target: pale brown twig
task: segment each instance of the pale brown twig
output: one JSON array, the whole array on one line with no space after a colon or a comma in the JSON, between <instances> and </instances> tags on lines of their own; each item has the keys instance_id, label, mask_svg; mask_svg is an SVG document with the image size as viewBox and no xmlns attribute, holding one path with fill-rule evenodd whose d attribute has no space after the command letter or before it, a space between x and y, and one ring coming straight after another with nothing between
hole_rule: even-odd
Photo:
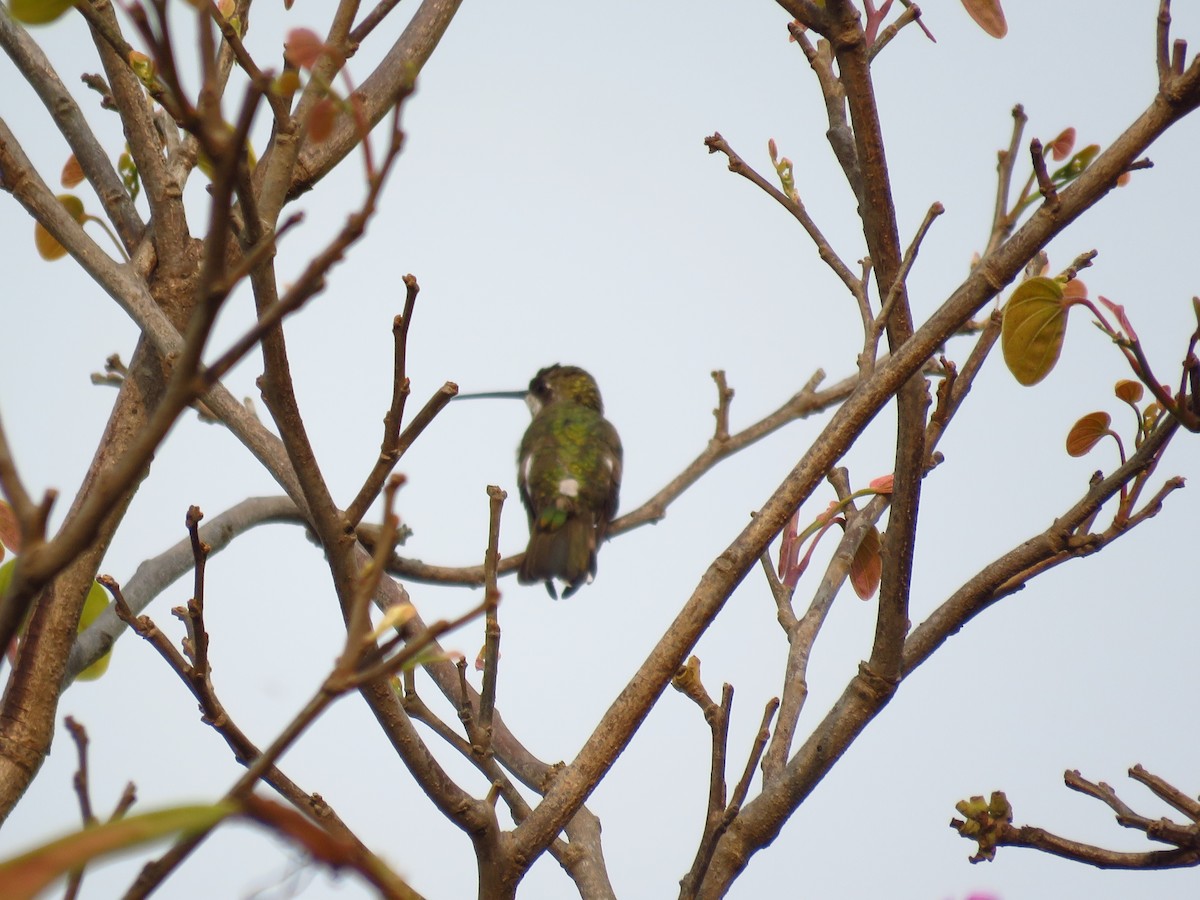
<instances>
[{"instance_id":1,"label":"pale brown twig","mask_svg":"<svg viewBox=\"0 0 1200 900\"><path fill-rule=\"evenodd\" d=\"M484 563L485 621L485 643L483 653L483 675L479 706L479 723L485 752L490 753L492 724L495 702L501 633L498 621L497 612L500 595L497 585L497 565L499 558L498 548L501 513L507 494L497 486L489 485L487 489L489 500L489 517L488 540Z\"/></svg>"},{"instance_id":2,"label":"pale brown twig","mask_svg":"<svg viewBox=\"0 0 1200 900\"><path fill-rule=\"evenodd\" d=\"M1030 144L1030 151L1034 174L1041 193L1049 210L1053 213L1057 211L1059 204L1058 192L1047 170L1043 148L1039 139L1033 138Z\"/></svg>"},{"instance_id":3,"label":"pale brown twig","mask_svg":"<svg viewBox=\"0 0 1200 900\"><path fill-rule=\"evenodd\" d=\"M378 494L387 476L399 461L401 455L400 432L406 401L410 393L410 383L406 372L407 340L416 299L420 289L414 275L406 274L403 279L407 291L402 314L393 320L394 361L393 366L393 389L391 403L384 419L384 432L378 459L355 497L346 509L345 518L350 527L356 527Z\"/></svg>"},{"instance_id":4,"label":"pale brown twig","mask_svg":"<svg viewBox=\"0 0 1200 900\"><path fill-rule=\"evenodd\" d=\"M1142 832L1148 839L1175 845L1169 850L1129 852L1113 850L1064 838L1038 827L1013 825L1008 821L987 820L982 833L965 828L966 822L954 818L950 823L964 836L980 841L980 852L971 860L991 859L999 846L1026 847L1103 869L1154 870L1200 866L1200 825L1196 822L1197 804L1180 790L1148 772L1139 765L1129 770L1130 776L1151 788L1157 795L1171 803L1182 801L1176 808L1193 818L1191 824L1179 824L1164 817L1152 818L1138 814L1120 798L1111 786L1103 782L1095 783L1083 778L1076 769L1064 772L1064 783L1069 788L1101 801L1114 811L1118 824Z\"/></svg>"},{"instance_id":5,"label":"pale brown twig","mask_svg":"<svg viewBox=\"0 0 1200 900\"><path fill-rule=\"evenodd\" d=\"M935 202L929 209L906 250L894 280L881 304L880 311L868 327L860 367L867 375L873 369L878 355L878 344L889 320L893 309L905 286L908 275L919 251L920 246L933 222L939 216L944 213L944 206L939 202Z\"/></svg>"},{"instance_id":6,"label":"pale brown twig","mask_svg":"<svg viewBox=\"0 0 1200 900\"><path fill-rule=\"evenodd\" d=\"M816 247L820 258L826 263L852 294L857 295L862 289L861 283L842 261L797 197L789 197L744 162L719 133L714 133L703 141L711 153L722 153L727 157L729 170L749 180L787 210L802 226Z\"/></svg>"}]
</instances>

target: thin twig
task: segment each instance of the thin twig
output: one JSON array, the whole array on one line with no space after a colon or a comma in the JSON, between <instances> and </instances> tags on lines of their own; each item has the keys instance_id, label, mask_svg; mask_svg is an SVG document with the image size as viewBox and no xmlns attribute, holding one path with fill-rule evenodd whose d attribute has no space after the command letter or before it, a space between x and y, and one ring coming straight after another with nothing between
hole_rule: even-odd
<instances>
[{"instance_id":1,"label":"thin twig","mask_svg":"<svg viewBox=\"0 0 1200 900\"><path fill-rule=\"evenodd\" d=\"M920 20L921 10L916 4L906 4L906 7L897 19L880 32L868 51L868 59L873 62L878 55L899 32L903 27L916 22L930 39L934 40L932 35Z\"/></svg>"},{"instance_id":2,"label":"thin twig","mask_svg":"<svg viewBox=\"0 0 1200 900\"><path fill-rule=\"evenodd\" d=\"M485 752L490 752L490 742L495 702L501 632L498 622L497 612L500 595L497 585L497 564L500 556L498 548L501 513L507 494L497 486L489 485L487 489L489 500L489 518L488 541L484 564L485 618L485 643L483 653L483 677L480 695L478 718Z\"/></svg>"},{"instance_id":3,"label":"thin twig","mask_svg":"<svg viewBox=\"0 0 1200 900\"><path fill-rule=\"evenodd\" d=\"M344 647L335 667L335 673L346 678L351 678L359 669L370 644L374 643L371 638L370 605L385 571L385 560L395 539L399 525L399 518L395 510L395 499L404 481L402 476L394 475L389 478L384 490L384 511L379 543L375 549L370 564L359 571L346 615L347 634Z\"/></svg>"},{"instance_id":4,"label":"thin twig","mask_svg":"<svg viewBox=\"0 0 1200 900\"><path fill-rule=\"evenodd\" d=\"M1059 201L1057 190L1047 170L1043 148L1039 139L1033 138L1030 144L1030 151L1034 173L1041 193L1049 209L1053 212L1058 211Z\"/></svg>"},{"instance_id":5,"label":"thin twig","mask_svg":"<svg viewBox=\"0 0 1200 900\"><path fill-rule=\"evenodd\" d=\"M871 324L866 336L861 367L865 365L868 373L873 369L878 353L879 339L885 330L895 304L905 288L908 275L919 251L920 246L933 222L939 216L944 213L944 206L938 201L931 205L911 242L905 252L900 266L877 315Z\"/></svg>"},{"instance_id":6,"label":"thin twig","mask_svg":"<svg viewBox=\"0 0 1200 900\"><path fill-rule=\"evenodd\" d=\"M725 370L715 370L711 373L718 390L718 406L713 412L716 424L713 439L718 442L725 442L730 438L729 420L730 405L735 391L727 385Z\"/></svg>"},{"instance_id":7,"label":"thin twig","mask_svg":"<svg viewBox=\"0 0 1200 900\"><path fill-rule=\"evenodd\" d=\"M384 419L384 433L378 459L356 496L346 509L345 518L350 527L356 527L377 496L388 474L392 471L402 455L400 432L406 401L410 393L410 383L406 372L407 340L419 287L414 275L406 274L403 278L406 289L406 297L402 314L393 320L394 363L393 368L393 389L391 403Z\"/></svg>"},{"instance_id":8,"label":"thin twig","mask_svg":"<svg viewBox=\"0 0 1200 900\"><path fill-rule=\"evenodd\" d=\"M730 804L731 809L739 809L745 801L748 794L754 771L758 766L771 732L771 723L780 704L779 698L771 698L766 704L760 726L757 732L742 775L735 787Z\"/></svg>"},{"instance_id":9,"label":"thin twig","mask_svg":"<svg viewBox=\"0 0 1200 900\"><path fill-rule=\"evenodd\" d=\"M349 34L349 39L354 47L362 43L365 39L402 0L381 0Z\"/></svg>"},{"instance_id":10,"label":"thin twig","mask_svg":"<svg viewBox=\"0 0 1200 900\"><path fill-rule=\"evenodd\" d=\"M79 801L82 821L85 827L95 824L97 820L93 812L90 795L89 783L88 750L89 739L85 727L72 717L67 715L64 720L64 724L76 746L78 758L78 768L73 778L73 786Z\"/></svg>"},{"instance_id":11,"label":"thin twig","mask_svg":"<svg viewBox=\"0 0 1200 900\"><path fill-rule=\"evenodd\" d=\"M815 245L819 256L854 295L861 290L861 283L842 261L797 197L789 197L744 162L719 133L714 133L703 141L711 153L722 153L727 157L729 170L749 180L782 206L799 222Z\"/></svg>"},{"instance_id":12,"label":"thin twig","mask_svg":"<svg viewBox=\"0 0 1200 900\"><path fill-rule=\"evenodd\" d=\"M1015 223L1015 218L1010 212L1009 200L1012 184L1012 179L1027 118L1022 105L1018 104L1012 108L1013 128L1008 149L999 151L997 169L997 189L991 227L986 246L983 252L984 257L1010 236ZM1015 204L1013 210L1020 205Z\"/></svg>"}]
</instances>

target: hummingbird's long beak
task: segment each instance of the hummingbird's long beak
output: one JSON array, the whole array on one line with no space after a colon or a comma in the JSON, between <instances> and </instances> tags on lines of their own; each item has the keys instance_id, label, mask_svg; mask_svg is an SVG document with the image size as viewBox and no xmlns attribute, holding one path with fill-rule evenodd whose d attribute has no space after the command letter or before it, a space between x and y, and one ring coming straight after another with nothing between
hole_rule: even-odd
<instances>
[{"instance_id":1,"label":"hummingbird's long beak","mask_svg":"<svg viewBox=\"0 0 1200 900\"><path fill-rule=\"evenodd\" d=\"M529 392L525 390L511 391L479 392L456 395L453 399L457 400L472 399L517 399L524 400Z\"/></svg>"}]
</instances>

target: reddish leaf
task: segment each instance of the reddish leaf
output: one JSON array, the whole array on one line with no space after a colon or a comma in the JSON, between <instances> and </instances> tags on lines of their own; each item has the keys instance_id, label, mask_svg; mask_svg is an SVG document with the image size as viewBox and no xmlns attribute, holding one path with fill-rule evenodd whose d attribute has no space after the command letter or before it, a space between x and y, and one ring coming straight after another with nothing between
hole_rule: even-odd
<instances>
[{"instance_id":1,"label":"reddish leaf","mask_svg":"<svg viewBox=\"0 0 1200 900\"><path fill-rule=\"evenodd\" d=\"M72 834L0 863L0 882L4 885L6 897L32 897L50 885L55 879L95 858L131 848L145 842L180 833L189 835L209 829L236 810L233 803L224 802L211 806L184 806L138 815L85 828Z\"/></svg>"},{"instance_id":2,"label":"reddish leaf","mask_svg":"<svg viewBox=\"0 0 1200 900\"><path fill-rule=\"evenodd\" d=\"M1125 313L1124 306L1112 302L1100 295L1099 301L1115 315L1121 328L1130 339L1135 341L1138 340L1137 335Z\"/></svg>"},{"instance_id":3,"label":"reddish leaf","mask_svg":"<svg viewBox=\"0 0 1200 900\"><path fill-rule=\"evenodd\" d=\"M1065 334L1067 307L1064 303L1063 285L1055 279L1039 276L1023 281L1011 295L1004 308L1001 340L1005 363L1019 383L1028 386L1038 383L1051 371L1060 354Z\"/></svg>"},{"instance_id":4,"label":"reddish leaf","mask_svg":"<svg viewBox=\"0 0 1200 900\"><path fill-rule=\"evenodd\" d=\"M330 137L336 115L336 107L333 100L326 96L317 102L314 106L308 122L308 137L317 144Z\"/></svg>"},{"instance_id":5,"label":"reddish leaf","mask_svg":"<svg viewBox=\"0 0 1200 900\"><path fill-rule=\"evenodd\" d=\"M1073 149L1076 137L1076 131L1074 127L1069 127L1065 129L1049 143L1046 149L1055 161L1061 161L1067 158Z\"/></svg>"},{"instance_id":6,"label":"reddish leaf","mask_svg":"<svg viewBox=\"0 0 1200 900\"><path fill-rule=\"evenodd\" d=\"M1063 289L1064 300L1072 301L1083 300L1087 299L1088 293L1086 284L1076 277L1066 284Z\"/></svg>"},{"instance_id":7,"label":"reddish leaf","mask_svg":"<svg viewBox=\"0 0 1200 900\"><path fill-rule=\"evenodd\" d=\"M316 32L306 28L297 28L289 31L285 42L284 55L287 61L298 68L310 68L317 62L326 46Z\"/></svg>"},{"instance_id":8,"label":"reddish leaf","mask_svg":"<svg viewBox=\"0 0 1200 900\"><path fill-rule=\"evenodd\" d=\"M21 549L21 539L20 532L16 518L9 504L5 500L0 500L0 559L3 558L3 547L7 547L14 553L19 553Z\"/></svg>"},{"instance_id":9,"label":"reddish leaf","mask_svg":"<svg viewBox=\"0 0 1200 900\"><path fill-rule=\"evenodd\" d=\"M252 793L244 800L245 811L247 815L304 850L310 856L336 870L353 864L358 854L354 841L348 837L334 835L316 824L294 809Z\"/></svg>"},{"instance_id":10,"label":"reddish leaf","mask_svg":"<svg viewBox=\"0 0 1200 900\"><path fill-rule=\"evenodd\" d=\"M74 187L84 180L84 174L80 165L75 155L71 154L64 166L60 178L63 186L69 188Z\"/></svg>"},{"instance_id":11,"label":"reddish leaf","mask_svg":"<svg viewBox=\"0 0 1200 900\"><path fill-rule=\"evenodd\" d=\"M1105 436L1110 433L1111 418L1106 412L1093 412L1082 417L1071 428L1066 440L1066 450L1071 457L1081 457L1087 453Z\"/></svg>"},{"instance_id":12,"label":"reddish leaf","mask_svg":"<svg viewBox=\"0 0 1200 900\"><path fill-rule=\"evenodd\" d=\"M798 533L799 525L799 508L786 524L782 534L780 546L778 569L778 575L781 579L786 577L787 573L794 567L798 559L799 549Z\"/></svg>"},{"instance_id":13,"label":"reddish leaf","mask_svg":"<svg viewBox=\"0 0 1200 900\"><path fill-rule=\"evenodd\" d=\"M869 487L874 490L877 494L892 494L894 487L894 474L877 477L869 483Z\"/></svg>"},{"instance_id":14,"label":"reddish leaf","mask_svg":"<svg viewBox=\"0 0 1200 900\"><path fill-rule=\"evenodd\" d=\"M1114 390L1115 394L1118 398L1131 405L1140 402L1144 394L1144 390L1143 386L1140 382L1127 379L1122 379L1117 382Z\"/></svg>"},{"instance_id":15,"label":"reddish leaf","mask_svg":"<svg viewBox=\"0 0 1200 900\"><path fill-rule=\"evenodd\" d=\"M972 18L986 33L995 38L1003 38L1007 33L1007 24L999 0L962 0L964 8Z\"/></svg>"},{"instance_id":16,"label":"reddish leaf","mask_svg":"<svg viewBox=\"0 0 1200 900\"><path fill-rule=\"evenodd\" d=\"M860 599L867 600L874 596L879 587L882 571L882 563L880 534L873 524L867 532L855 553L850 566L849 576L853 589Z\"/></svg>"}]
</instances>

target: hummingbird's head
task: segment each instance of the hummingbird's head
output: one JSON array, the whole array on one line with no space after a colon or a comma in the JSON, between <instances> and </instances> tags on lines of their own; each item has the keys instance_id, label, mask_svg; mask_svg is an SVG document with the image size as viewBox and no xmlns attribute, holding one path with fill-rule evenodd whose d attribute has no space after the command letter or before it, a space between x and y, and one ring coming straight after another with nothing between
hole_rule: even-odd
<instances>
[{"instance_id":1,"label":"hummingbird's head","mask_svg":"<svg viewBox=\"0 0 1200 900\"><path fill-rule=\"evenodd\" d=\"M532 414L536 416L544 407L559 401L569 401L588 407L602 414L603 410L602 402L597 384L590 374L578 367L554 364L539 371L531 381L526 401Z\"/></svg>"}]
</instances>

